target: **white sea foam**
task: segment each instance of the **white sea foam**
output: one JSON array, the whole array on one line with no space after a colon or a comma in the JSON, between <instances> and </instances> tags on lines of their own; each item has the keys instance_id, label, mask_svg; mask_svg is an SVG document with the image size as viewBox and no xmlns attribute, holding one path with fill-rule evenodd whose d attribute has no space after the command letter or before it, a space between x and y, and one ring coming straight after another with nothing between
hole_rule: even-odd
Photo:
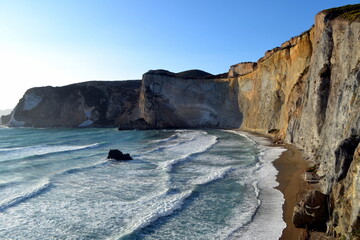
<instances>
[{"instance_id":1,"label":"white sea foam","mask_svg":"<svg viewBox=\"0 0 360 240\"><path fill-rule=\"evenodd\" d=\"M171 153L176 153L176 152L181 154L180 156L170 160L163 162L159 163L159 168L165 169L167 172L171 171L172 167L178 163L190 160L192 156L205 152L214 146L217 142L217 137L215 136L208 135L205 133L201 133L204 135L201 135L194 137L192 141L186 141L181 144L176 145L174 148L167 149Z\"/></svg>"},{"instance_id":2,"label":"white sea foam","mask_svg":"<svg viewBox=\"0 0 360 240\"><path fill-rule=\"evenodd\" d=\"M190 180L191 184L198 185L203 185L208 184L214 181L224 178L224 176L228 173L234 169L231 167L224 167L219 169L218 167L211 167L213 168L208 167L204 169L202 170L206 173L205 174L199 177L198 177L191 181Z\"/></svg>"},{"instance_id":3,"label":"white sea foam","mask_svg":"<svg viewBox=\"0 0 360 240\"><path fill-rule=\"evenodd\" d=\"M54 153L73 151L74 151L91 148L95 148L99 146L99 142L94 144L84 145L79 146L73 145L53 145L55 146L41 145L24 147L4 148L0 148L0 153L3 155L1 159L4 161L14 159L18 159L33 156L39 156Z\"/></svg>"},{"instance_id":4,"label":"white sea foam","mask_svg":"<svg viewBox=\"0 0 360 240\"><path fill-rule=\"evenodd\" d=\"M194 139L198 136L191 133L193 132L187 131L179 131L169 137L164 139L154 140L151 141L151 149L146 152L148 153L152 153L166 150L166 149L175 147L183 143L189 143L190 141L194 141Z\"/></svg>"},{"instance_id":5,"label":"white sea foam","mask_svg":"<svg viewBox=\"0 0 360 240\"><path fill-rule=\"evenodd\" d=\"M149 141L150 144L159 144L168 142L175 139L179 137L180 134L179 133L175 133L168 137L167 138L157 139Z\"/></svg>"},{"instance_id":6,"label":"white sea foam","mask_svg":"<svg viewBox=\"0 0 360 240\"><path fill-rule=\"evenodd\" d=\"M136 221L134 221L118 235L115 237L109 239L119 239L119 236L125 236L132 233L137 230L141 229L147 226L158 219L162 217L170 215L176 210L180 208L184 202L184 200L192 194L193 190L189 190L184 192L176 194L169 194L165 193L157 196L153 198L147 199L140 204L140 206L149 206L141 212L141 215L136 217Z\"/></svg>"},{"instance_id":7,"label":"white sea foam","mask_svg":"<svg viewBox=\"0 0 360 240\"><path fill-rule=\"evenodd\" d=\"M102 239L115 236L109 239L120 239L126 235L133 239L144 233L146 239L226 239L232 232L236 236L239 225L244 226L243 230L250 231L246 227L252 225L251 220L258 206L257 193L262 201L262 184L253 181L260 175L262 167L266 162L266 151L262 162L257 168L254 163L257 159L250 156L259 152L250 143L241 141L239 137L214 131L207 132L196 130L181 130L169 137L149 142L141 142L135 153L138 160L124 163L107 162L97 153L97 157L81 156L75 155L71 161L63 161L63 155L52 155L49 164L57 173L50 173L50 185L42 190L40 184L38 191L26 190L21 194L25 188L22 184L4 203L3 219L0 218L0 238L9 239L15 231L18 235L16 239L76 239L84 237ZM136 142L130 144L122 138L115 138L113 146L120 146L128 151ZM2 148L2 156L26 149ZM228 212L223 222L216 222L224 209ZM99 149L91 152L103 152L109 145L103 144ZM29 192L35 193L23 199L16 197L24 195ZM146 152L153 147L158 148L153 152ZM107 139L113 138L112 134L106 135ZM185 161L189 161L183 165L174 166ZM153 140L154 134L149 131L149 135ZM39 172L33 167L30 171ZM160 133L159 137L169 135ZM164 228L167 233L162 235ZM145 138L148 132L143 132ZM234 151L229 154L227 150ZM82 129L85 133L89 130ZM248 146L251 151L247 152Z\"/></svg>"},{"instance_id":8,"label":"white sea foam","mask_svg":"<svg viewBox=\"0 0 360 240\"><path fill-rule=\"evenodd\" d=\"M270 143L264 138L247 134L245 134L258 143L263 144L258 146L262 149L260 156L261 164L259 169L255 172L256 178L260 179L254 187L256 192L257 192L260 203L259 207L252 221L246 225L233 232L227 239L242 239L246 240L257 239L276 239L280 238L282 231L286 226L285 222L283 220L283 213L282 206L284 202L283 194L275 188L279 184L276 180L276 176L278 172L272 163L272 162L278 158L285 149L280 147L266 147L265 145Z\"/></svg>"},{"instance_id":9,"label":"white sea foam","mask_svg":"<svg viewBox=\"0 0 360 240\"><path fill-rule=\"evenodd\" d=\"M6 199L0 202L0 212L4 211L5 210L10 207L14 206L23 202L24 201L40 194L46 190L51 186L51 184L49 180L46 180L34 186L30 189L24 192L20 193L16 195Z\"/></svg>"}]
</instances>

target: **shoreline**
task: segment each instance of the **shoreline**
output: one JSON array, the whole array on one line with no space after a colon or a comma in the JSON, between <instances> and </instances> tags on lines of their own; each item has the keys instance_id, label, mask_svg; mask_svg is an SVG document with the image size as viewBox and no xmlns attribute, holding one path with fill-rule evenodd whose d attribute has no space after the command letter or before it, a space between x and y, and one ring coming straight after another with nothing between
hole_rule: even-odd
<instances>
[{"instance_id":1,"label":"shoreline","mask_svg":"<svg viewBox=\"0 0 360 240\"><path fill-rule=\"evenodd\" d=\"M282 207L283 213L283 220L287 226L283 229L282 234L279 240L284 240L297 239L301 236L303 236L307 233L305 229L297 228L293 225L292 220L293 210L297 202L298 194L304 190L305 184L303 177L304 174L309 165L305 160L301 152L295 145L289 144L276 145L272 143L273 137L272 135L252 131L240 130L251 135L265 138L269 140L269 144L264 144L269 147L281 147L286 149L279 157L271 162L278 172L276 176L276 180L279 185L275 189L279 190L283 194L284 202Z\"/></svg>"},{"instance_id":2,"label":"shoreline","mask_svg":"<svg viewBox=\"0 0 360 240\"><path fill-rule=\"evenodd\" d=\"M284 144L283 147L287 149L282 153L280 157L273 162L274 167L278 170L277 181L280 185L275 188L283 193L285 201L283 205L283 218L287 226L283 229L282 236L278 239L282 240L295 239L305 234L305 229L297 228L293 225L292 220L293 210L297 201L297 197L300 192L304 189L305 183L303 179L303 175L307 168L308 164L303 157L302 153L299 149L292 145L288 144Z\"/></svg>"}]
</instances>

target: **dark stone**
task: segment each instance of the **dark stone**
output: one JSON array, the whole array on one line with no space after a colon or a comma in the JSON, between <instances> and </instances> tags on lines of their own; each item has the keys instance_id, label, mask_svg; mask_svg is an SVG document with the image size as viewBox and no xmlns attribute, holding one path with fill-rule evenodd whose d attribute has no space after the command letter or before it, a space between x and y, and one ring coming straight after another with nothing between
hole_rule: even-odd
<instances>
[{"instance_id":1,"label":"dark stone","mask_svg":"<svg viewBox=\"0 0 360 240\"><path fill-rule=\"evenodd\" d=\"M273 129L268 130L268 133L271 134L275 134L279 133L280 130L278 129L273 128Z\"/></svg>"},{"instance_id":2,"label":"dark stone","mask_svg":"<svg viewBox=\"0 0 360 240\"><path fill-rule=\"evenodd\" d=\"M2 115L0 119L0 124L4 124L4 125L8 123L11 119L11 114L7 115Z\"/></svg>"},{"instance_id":3,"label":"dark stone","mask_svg":"<svg viewBox=\"0 0 360 240\"><path fill-rule=\"evenodd\" d=\"M144 118L140 118L134 121L130 121L126 123L119 126L118 129L119 130L135 130L133 129L140 130L144 130L153 129L150 124L148 124Z\"/></svg>"},{"instance_id":4,"label":"dark stone","mask_svg":"<svg viewBox=\"0 0 360 240\"><path fill-rule=\"evenodd\" d=\"M351 137L344 140L340 143L338 147L335 151L335 158L336 156L335 165L335 171L337 179L337 181L339 181L345 178L346 176L351 163L352 163L354 152L360 141L360 136L355 135L351 135Z\"/></svg>"},{"instance_id":5,"label":"dark stone","mask_svg":"<svg viewBox=\"0 0 360 240\"><path fill-rule=\"evenodd\" d=\"M73 84L60 87L38 87L27 90L26 94L33 94L37 96L42 97L42 101L34 108L30 110L24 110L25 97L21 99L14 111L14 118L18 121L23 121L27 125L37 127L78 127L86 118L84 114L84 108L88 107L93 109L90 118L94 122L92 126L101 127L113 127L118 126L118 119L132 119L132 114L138 105L140 89L142 84L141 80L132 80L128 81L93 81Z\"/></svg>"},{"instance_id":6,"label":"dark stone","mask_svg":"<svg viewBox=\"0 0 360 240\"><path fill-rule=\"evenodd\" d=\"M297 204L294 210L293 219L293 224L298 228L305 228L310 230L314 230L322 232L326 232L326 223L329 219L328 206L328 196L318 191L313 190L308 192L307 192Z\"/></svg>"},{"instance_id":7,"label":"dark stone","mask_svg":"<svg viewBox=\"0 0 360 240\"><path fill-rule=\"evenodd\" d=\"M128 153L124 154L119 150L117 149L111 149L108 154L108 155L107 159L122 160L133 160L133 158Z\"/></svg>"}]
</instances>

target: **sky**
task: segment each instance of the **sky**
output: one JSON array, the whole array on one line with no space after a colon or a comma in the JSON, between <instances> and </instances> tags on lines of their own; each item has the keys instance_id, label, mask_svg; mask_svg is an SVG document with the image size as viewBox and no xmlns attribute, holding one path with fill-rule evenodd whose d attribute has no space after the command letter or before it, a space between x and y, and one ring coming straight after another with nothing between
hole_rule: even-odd
<instances>
[{"instance_id":1,"label":"sky","mask_svg":"<svg viewBox=\"0 0 360 240\"><path fill-rule=\"evenodd\" d=\"M256 1L226 0L41 0L0 0L0 109L14 108L27 89L42 86L61 86L73 83L94 80L124 80L141 79L142 74L152 69L164 69L174 72L178 72L193 69L199 69L215 74L227 72L231 65L246 61L256 61L263 56L266 51L309 29L314 23L314 17L320 10L350 4L357 4L359 1L333 0L306 0L300 1L260 0Z\"/></svg>"}]
</instances>

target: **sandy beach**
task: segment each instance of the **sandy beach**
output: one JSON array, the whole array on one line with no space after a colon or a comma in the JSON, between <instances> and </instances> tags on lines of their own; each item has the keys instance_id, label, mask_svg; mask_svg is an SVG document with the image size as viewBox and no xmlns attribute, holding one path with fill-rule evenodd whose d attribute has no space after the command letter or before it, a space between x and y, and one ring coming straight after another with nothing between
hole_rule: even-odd
<instances>
[{"instance_id":1,"label":"sandy beach","mask_svg":"<svg viewBox=\"0 0 360 240\"><path fill-rule=\"evenodd\" d=\"M282 237L279 239L284 240L289 240L298 239L298 237L304 234L304 230L299 228L295 228L292 222L292 216L294 207L296 203L297 195L301 190L304 186L303 174L306 170L307 166L307 162L303 158L301 151L295 147L287 144L283 146L288 150L283 152L279 159L275 160L273 163L279 172L277 178L279 185L277 188L284 194L285 202L283 206L284 213L283 211L284 220L287 226L283 231Z\"/></svg>"}]
</instances>

